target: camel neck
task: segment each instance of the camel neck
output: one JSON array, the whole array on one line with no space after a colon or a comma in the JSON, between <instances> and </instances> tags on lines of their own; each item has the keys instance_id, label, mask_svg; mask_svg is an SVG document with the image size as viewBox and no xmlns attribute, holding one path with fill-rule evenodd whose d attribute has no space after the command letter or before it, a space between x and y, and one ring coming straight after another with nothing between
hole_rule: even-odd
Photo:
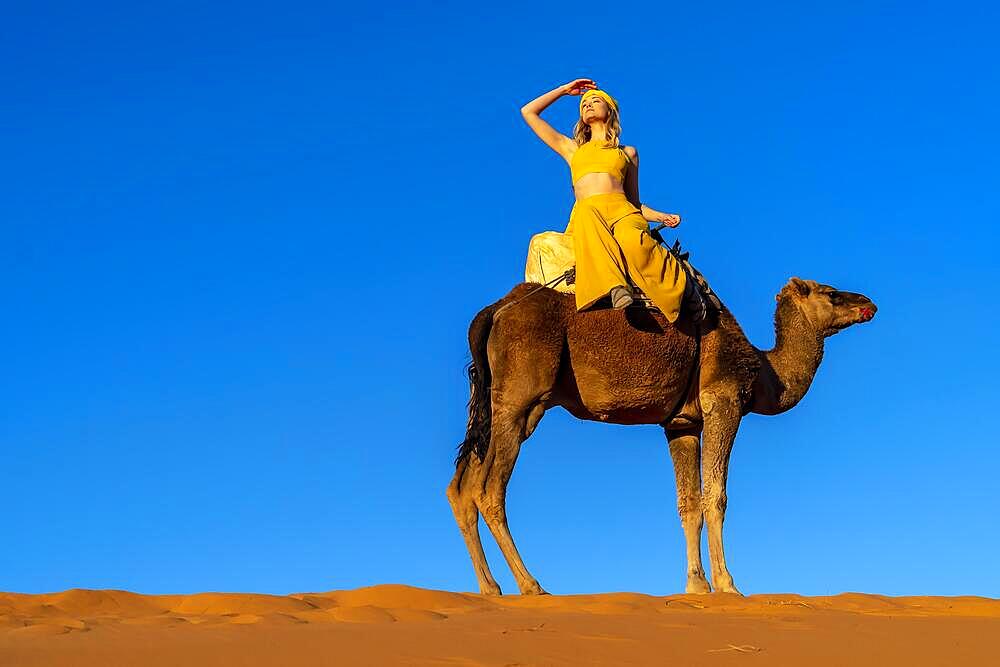
<instances>
[{"instance_id":1,"label":"camel neck","mask_svg":"<svg viewBox=\"0 0 1000 667\"><path fill-rule=\"evenodd\" d=\"M775 414L786 411L797 404L808 390L822 360L824 349L824 336L815 330L801 311L786 297L779 302L775 315L775 345L773 349L762 353L762 367L754 387L754 412L765 414Z\"/></svg>"}]
</instances>

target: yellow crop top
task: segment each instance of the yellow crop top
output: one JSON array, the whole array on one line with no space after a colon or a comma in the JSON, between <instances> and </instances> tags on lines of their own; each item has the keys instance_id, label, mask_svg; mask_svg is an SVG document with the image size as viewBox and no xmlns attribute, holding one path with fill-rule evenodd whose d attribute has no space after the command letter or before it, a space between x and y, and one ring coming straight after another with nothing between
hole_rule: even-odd
<instances>
[{"instance_id":1,"label":"yellow crop top","mask_svg":"<svg viewBox=\"0 0 1000 667\"><path fill-rule=\"evenodd\" d=\"M609 173L624 182L627 166L631 161L621 147L603 147L594 142L588 142L579 146L577 150L573 155L570 162L572 181L574 185L582 175L589 173Z\"/></svg>"}]
</instances>

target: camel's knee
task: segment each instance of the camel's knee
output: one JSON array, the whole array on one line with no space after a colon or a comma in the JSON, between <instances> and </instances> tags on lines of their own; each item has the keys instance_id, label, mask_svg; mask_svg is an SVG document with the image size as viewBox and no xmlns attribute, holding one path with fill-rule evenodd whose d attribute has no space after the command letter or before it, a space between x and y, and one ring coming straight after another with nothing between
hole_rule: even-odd
<instances>
[{"instance_id":1,"label":"camel's knee","mask_svg":"<svg viewBox=\"0 0 1000 667\"><path fill-rule=\"evenodd\" d=\"M460 529L464 532L476 529L479 515L475 504L471 502L463 503L460 498L457 502L452 503L453 514Z\"/></svg>"},{"instance_id":2,"label":"camel's knee","mask_svg":"<svg viewBox=\"0 0 1000 667\"><path fill-rule=\"evenodd\" d=\"M496 525L504 523L505 519L505 512L501 507L494 505L486 505L486 507L481 509L482 514L484 519L488 525Z\"/></svg>"},{"instance_id":3,"label":"camel's knee","mask_svg":"<svg viewBox=\"0 0 1000 667\"><path fill-rule=\"evenodd\" d=\"M447 486L446 494L459 527L464 531L474 528L478 521L478 510L469 486L461 485L458 476Z\"/></svg>"},{"instance_id":4,"label":"camel's knee","mask_svg":"<svg viewBox=\"0 0 1000 667\"><path fill-rule=\"evenodd\" d=\"M724 518L727 505L727 497L725 492L713 492L704 494L702 501L702 510L706 519L710 521Z\"/></svg>"},{"instance_id":5,"label":"camel's knee","mask_svg":"<svg viewBox=\"0 0 1000 667\"><path fill-rule=\"evenodd\" d=\"M478 504L479 511L488 524L496 524L506 522L506 517L505 500L502 494L488 488L481 498Z\"/></svg>"},{"instance_id":6,"label":"camel's knee","mask_svg":"<svg viewBox=\"0 0 1000 667\"><path fill-rule=\"evenodd\" d=\"M695 523L699 524L702 522L703 514L702 502L700 497L696 495L686 495L678 497L677 508L682 523Z\"/></svg>"}]
</instances>

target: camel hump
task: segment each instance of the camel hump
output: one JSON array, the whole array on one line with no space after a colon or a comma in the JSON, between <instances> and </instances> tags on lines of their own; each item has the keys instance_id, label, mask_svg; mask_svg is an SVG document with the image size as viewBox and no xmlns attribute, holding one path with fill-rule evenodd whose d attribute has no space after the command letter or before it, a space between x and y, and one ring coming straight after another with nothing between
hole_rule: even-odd
<instances>
[{"instance_id":1,"label":"camel hump","mask_svg":"<svg viewBox=\"0 0 1000 667\"><path fill-rule=\"evenodd\" d=\"M573 293L563 292L548 286L531 282L525 282L515 285L496 305L500 307L494 312L494 318L498 318L503 313L515 308L521 313L535 312L548 318L568 312L575 312L575 297Z\"/></svg>"}]
</instances>

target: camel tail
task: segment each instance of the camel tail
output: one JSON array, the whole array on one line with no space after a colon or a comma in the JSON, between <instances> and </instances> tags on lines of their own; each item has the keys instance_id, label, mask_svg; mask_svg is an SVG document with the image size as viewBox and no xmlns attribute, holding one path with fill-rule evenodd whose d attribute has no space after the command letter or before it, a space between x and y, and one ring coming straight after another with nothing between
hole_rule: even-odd
<instances>
[{"instance_id":1,"label":"camel tail","mask_svg":"<svg viewBox=\"0 0 1000 667\"><path fill-rule=\"evenodd\" d=\"M468 404L469 418L465 440L461 443L455 463L458 467L474 452L481 462L486 455L491 435L492 410L491 405L491 377L486 348L494 317L499 304L493 304L479 312L470 325L469 338L472 360L467 367L470 384L470 398Z\"/></svg>"}]
</instances>

